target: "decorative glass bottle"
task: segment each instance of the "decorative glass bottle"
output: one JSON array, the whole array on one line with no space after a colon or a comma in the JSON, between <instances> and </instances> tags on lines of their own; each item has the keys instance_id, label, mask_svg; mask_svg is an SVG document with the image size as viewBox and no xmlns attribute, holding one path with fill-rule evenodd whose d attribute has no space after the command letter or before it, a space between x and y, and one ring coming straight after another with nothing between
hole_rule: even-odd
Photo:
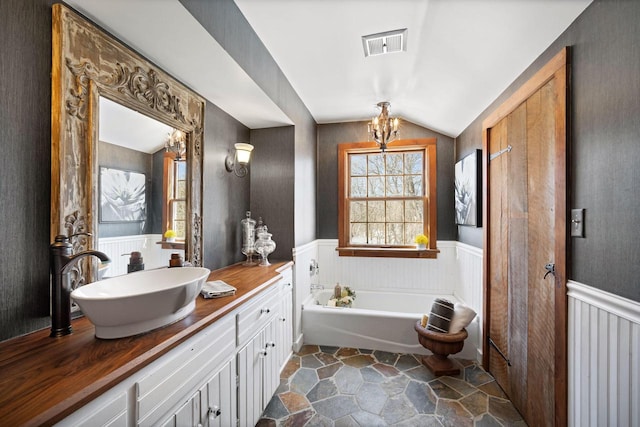
<instances>
[{"instance_id":1,"label":"decorative glass bottle","mask_svg":"<svg viewBox=\"0 0 640 427\"><path fill-rule=\"evenodd\" d=\"M276 247L276 243L271 239L272 235L271 233L268 233L267 227L265 224L262 229L258 235L258 239L255 244L255 249L258 254L263 258L259 265L262 266L267 266L271 265L268 260L268 255L274 251Z\"/></svg>"},{"instance_id":2,"label":"decorative glass bottle","mask_svg":"<svg viewBox=\"0 0 640 427\"><path fill-rule=\"evenodd\" d=\"M253 261L253 256L256 252L255 251L255 227L256 221L251 218L251 212L246 210L246 219L241 220L242 234L243 239L242 248L242 252L247 258L244 265L253 265L257 264Z\"/></svg>"}]
</instances>

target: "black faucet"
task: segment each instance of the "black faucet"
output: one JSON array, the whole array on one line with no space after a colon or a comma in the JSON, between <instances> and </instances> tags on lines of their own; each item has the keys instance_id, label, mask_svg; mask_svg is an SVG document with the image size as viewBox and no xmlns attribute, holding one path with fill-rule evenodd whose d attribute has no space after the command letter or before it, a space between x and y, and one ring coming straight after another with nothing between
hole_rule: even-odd
<instances>
[{"instance_id":1,"label":"black faucet","mask_svg":"<svg viewBox=\"0 0 640 427\"><path fill-rule=\"evenodd\" d=\"M50 261L52 280L52 315L51 337L58 337L70 334L72 333L71 320L71 300L70 295L72 290L69 274L70 269L76 264L78 260L86 256L96 256L103 262L111 262L110 258L102 252L93 250L84 251L76 254L72 254L73 248L68 236L62 235L58 235L50 246Z\"/></svg>"}]
</instances>

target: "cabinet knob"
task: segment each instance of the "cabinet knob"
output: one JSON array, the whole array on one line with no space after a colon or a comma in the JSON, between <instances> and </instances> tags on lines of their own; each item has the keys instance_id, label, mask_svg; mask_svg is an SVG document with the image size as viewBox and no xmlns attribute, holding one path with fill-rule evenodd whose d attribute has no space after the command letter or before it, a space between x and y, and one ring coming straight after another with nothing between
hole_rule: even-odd
<instances>
[{"instance_id":1,"label":"cabinet knob","mask_svg":"<svg viewBox=\"0 0 640 427\"><path fill-rule=\"evenodd\" d=\"M216 405L213 406L208 409L208 414L209 422L212 422L213 420L221 415L221 409Z\"/></svg>"},{"instance_id":2,"label":"cabinet knob","mask_svg":"<svg viewBox=\"0 0 640 427\"><path fill-rule=\"evenodd\" d=\"M285 317L281 317L280 319L282 322L286 322L286 318Z\"/></svg>"},{"instance_id":3,"label":"cabinet knob","mask_svg":"<svg viewBox=\"0 0 640 427\"><path fill-rule=\"evenodd\" d=\"M270 313L270 309L268 308L264 308L262 309L261 310L261 314L266 314Z\"/></svg>"},{"instance_id":4,"label":"cabinet knob","mask_svg":"<svg viewBox=\"0 0 640 427\"><path fill-rule=\"evenodd\" d=\"M266 346L265 348L271 347L275 347L276 346L275 342L269 342L265 344L267 345Z\"/></svg>"},{"instance_id":5,"label":"cabinet knob","mask_svg":"<svg viewBox=\"0 0 640 427\"><path fill-rule=\"evenodd\" d=\"M259 356L259 357L263 358L267 356L267 353L268 355L266 348L265 350L261 350L258 352Z\"/></svg>"}]
</instances>

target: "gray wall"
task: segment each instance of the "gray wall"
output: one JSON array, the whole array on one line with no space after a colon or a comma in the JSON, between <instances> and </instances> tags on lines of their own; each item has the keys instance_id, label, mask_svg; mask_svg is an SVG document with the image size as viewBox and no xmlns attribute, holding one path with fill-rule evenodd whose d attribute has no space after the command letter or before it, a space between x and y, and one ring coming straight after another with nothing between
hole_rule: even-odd
<instances>
[{"instance_id":1,"label":"gray wall","mask_svg":"<svg viewBox=\"0 0 640 427\"><path fill-rule=\"evenodd\" d=\"M586 238L571 238L570 243L570 269L569 278L640 302L640 234L638 224L640 217L640 199L638 195L640 146L640 2L627 0L596 0L578 18L495 102L457 138L457 153L459 159L472 149L481 147L481 121L498 106L564 46L571 46L571 91L570 208L586 208L585 228ZM478 246L482 245L482 230L468 230L460 227L460 241Z\"/></svg>"},{"instance_id":2,"label":"gray wall","mask_svg":"<svg viewBox=\"0 0 640 427\"><path fill-rule=\"evenodd\" d=\"M275 128L251 130L251 142L255 147L251 163L251 208L253 217L256 221L260 216L268 227L269 232L273 234L272 238L276 243L276 249L269 259L291 259L294 245L294 155L294 145L295 131L293 126Z\"/></svg>"},{"instance_id":3,"label":"gray wall","mask_svg":"<svg viewBox=\"0 0 640 427\"><path fill-rule=\"evenodd\" d=\"M240 222L245 216L245 212L249 209L250 185L249 177L239 178L235 175L226 171L224 161L227 155L233 153L235 143L249 140L249 129L216 106L207 101L205 121L204 162L203 168L204 180L203 211L203 262L206 267L213 269L229 265L245 258L241 252L242 240L240 229Z\"/></svg>"},{"instance_id":4,"label":"gray wall","mask_svg":"<svg viewBox=\"0 0 640 427\"><path fill-rule=\"evenodd\" d=\"M39 0L1 0L0 5L0 134L0 148L4 154L0 158L0 229L4 231L0 254L0 341L49 326L49 267L48 256L50 225L51 87L51 1ZM205 121L203 222L204 266L211 268L218 268L243 259L240 249L238 229L249 203L249 179L240 179L224 171L224 158L235 142L248 140L250 130L208 102Z\"/></svg>"},{"instance_id":5,"label":"gray wall","mask_svg":"<svg viewBox=\"0 0 640 427\"><path fill-rule=\"evenodd\" d=\"M0 158L0 229L4 231L0 250L0 340L49 325L49 266L48 259L50 204L50 142L51 88L50 76L51 66L51 1L1 0L0 6L0 148L3 154Z\"/></svg>"},{"instance_id":6,"label":"gray wall","mask_svg":"<svg viewBox=\"0 0 640 427\"><path fill-rule=\"evenodd\" d=\"M318 220L317 237L323 239L338 239L338 164L337 160L338 144L346 142L356 142L367 141L367 123L363 121L318 125L318 169L317 192ZM406 121L402 121L400 129L400 137L404 139L437 137L437 240L456 240L456 233L454 219L454 139Z\"/></svg>"},{"instance_id":7,"label":"gray wall","mask_svg":"<svg viewBox=\"0 0 640 427\"><path fill-rule=\"evenodd\" d=\"M261 202L255 208L253 195L251 201L253 211L265 209L279 212L283 210L293 214L268 219L270 226L275 230L282 230L279 235L274 234L274 239L282 241L284 246L277 248L276 257L291 259L291 247L301 245L315 240L316 220L315 196L312 191L316 181L316 128L316 124L311 115L279 67L247 21L233 0L204 1L200 0L180 0L184 6L218 42L272 100L294 123L293 138L279 139L277 143L278 149L283 149L286 155L293 153L295 165L293 171L293 197L271 194L273 207L269 209ZM279 167L279 161L258 167L260 159L258 146L254 154L251 181L267 189L276 188L281 184L280 170L269 170L270 167ZM259 130L252 132L252 143L268 144L267 140L261 140L261 134ZM289 164L282 172L289 175ZM252 188L252 195L262 192ZM281 252L286 248L288 253ZM288 203L288 207L281 204Z\"/></svg>"}]
</instances>

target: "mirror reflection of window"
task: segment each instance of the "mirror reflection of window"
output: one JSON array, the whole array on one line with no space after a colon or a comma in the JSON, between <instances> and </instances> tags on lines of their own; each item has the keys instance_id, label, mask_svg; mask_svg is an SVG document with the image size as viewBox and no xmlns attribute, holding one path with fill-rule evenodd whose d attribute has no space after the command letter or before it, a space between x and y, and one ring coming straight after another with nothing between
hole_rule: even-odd
<instances>
[{"instance_id":1,"label":"mirror reflection of window","mask_svg":"<svg viewBox=\"0 0 640 427\"><path fill-rule=\"evenodd\" d=\"M187 184L186 180L187 176L187 165L185 160L176 160L175 153L165 152L164 171L164 180L165 184L164 188L163 225L163 234L169 229L173 230L176 234L176 241L184 241L186 237L186 210Z\"/></svg>"}]
</instances>

